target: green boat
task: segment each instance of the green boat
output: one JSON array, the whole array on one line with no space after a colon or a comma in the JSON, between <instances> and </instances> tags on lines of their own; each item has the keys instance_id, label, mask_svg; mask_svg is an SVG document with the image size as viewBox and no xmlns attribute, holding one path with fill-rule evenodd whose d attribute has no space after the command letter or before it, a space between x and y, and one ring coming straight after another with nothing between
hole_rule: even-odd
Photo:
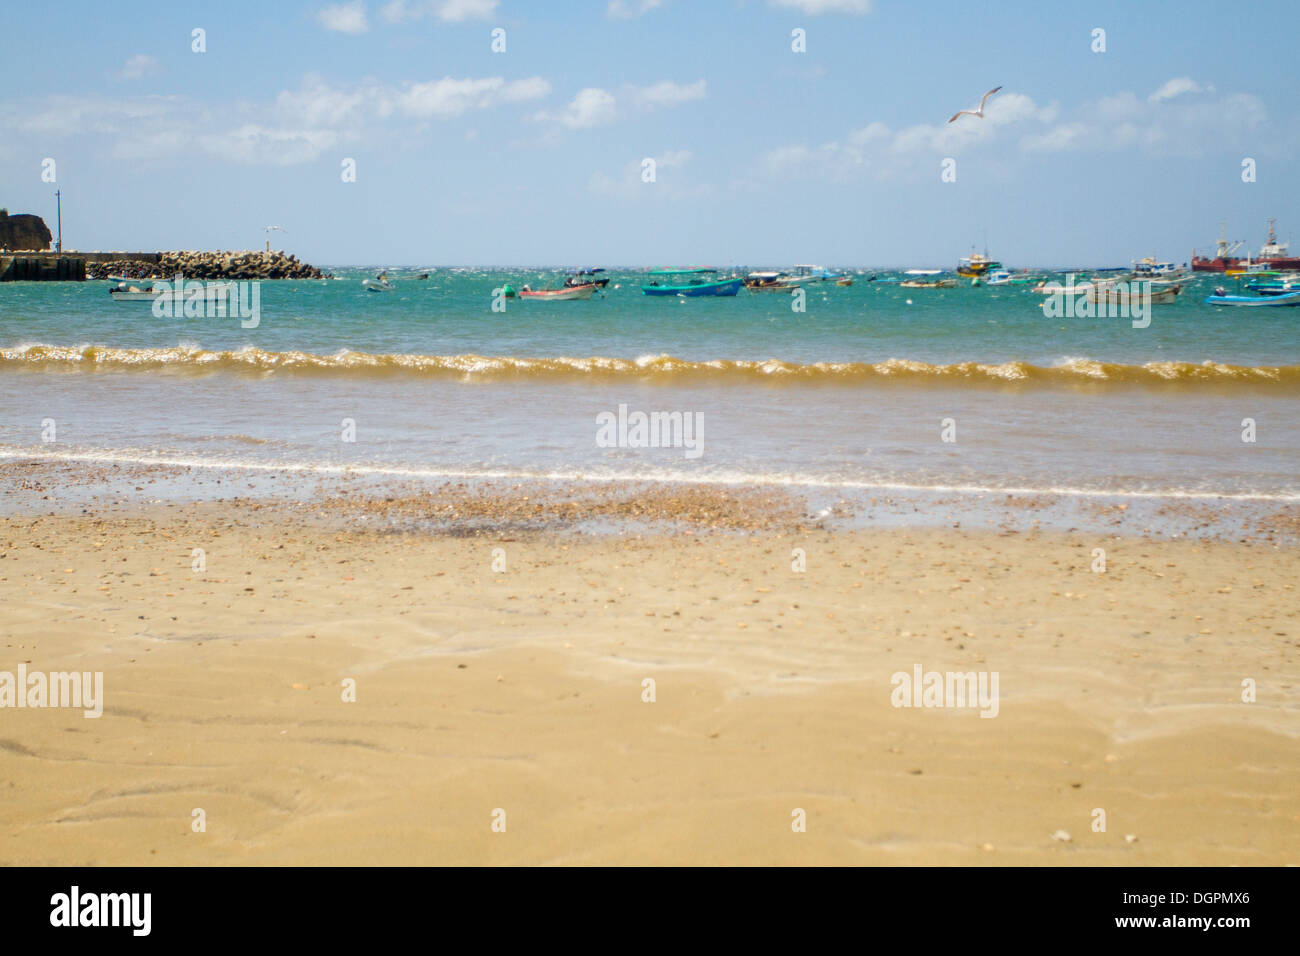
<instances>
[{"instance_id":1,"label":"green boat","mask_svg":"<svg viewBox=\"0 0 1300 956\"><path fill-rule=\"evenodd\" d=\"M656 280L641 287L643 294L654 296L677 296L690 297L713 296L736 296L744 281L738 277L710 281L700 278L684 280L675 277L713 275L718 270L709 268L692 268L690 269L668 269L654 270L648 273L652 276L674 277L674 281L662 284Z\"/></svg>"}]
</instances>

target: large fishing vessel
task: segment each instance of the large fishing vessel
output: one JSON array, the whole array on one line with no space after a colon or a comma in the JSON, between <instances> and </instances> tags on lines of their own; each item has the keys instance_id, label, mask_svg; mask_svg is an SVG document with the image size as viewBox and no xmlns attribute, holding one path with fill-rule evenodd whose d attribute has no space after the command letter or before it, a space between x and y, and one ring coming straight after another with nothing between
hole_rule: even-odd
<instances>
[{"instance_id":1,"label":"large fishing vessel","mask_svg":"<svg viewBox=\"0 0 1300 956\"><path fill-rule=\"evenodd\" d=\"M1275 231L1275 219L1270 219L1267 242L1262 246L1259 256L1253 260L1248 257L1236 257L1232 255L1245 243L1241 241L1229 242L1226 238L1226 224L1221 229L1221 234L1216 246L1215 256L1210 258L1193 255L1192 268L1196 271L1222 272L1241 269L1252 264L1262 264L1261 268L1285 271L1300 270L1300 257L1288 255L1288 243L1278 242Z\"/></svg>"},{"instance_id":2,"label":"large fishing vessel","mask_svg":"<svg viewBox=\"0 0 1300 956\"><path fill-rule=\"evenodd\" d=\"M1003 268L1002 263L991 259L986 255L975 253L968 257L960 258L957 272L958 276L969 278L978 278L983 276L986 272L999 270Z\"/></svg>"}]
</instances>

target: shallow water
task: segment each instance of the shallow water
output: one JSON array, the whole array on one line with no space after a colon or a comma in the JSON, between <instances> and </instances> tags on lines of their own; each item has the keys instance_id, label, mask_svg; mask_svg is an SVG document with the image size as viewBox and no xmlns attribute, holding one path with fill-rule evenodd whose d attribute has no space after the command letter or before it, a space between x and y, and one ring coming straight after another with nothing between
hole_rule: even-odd
<instances>
[{"instance_id":1,"label":"shallow water","mask_svg":"<svg viewBox=\"0 0 1300 956\"><path fill-rule=\"evenodd\" d=\"M788 295L742 293L735 298L669 299L641 296L637 274L616 272L604 298L556 304L506 299L505 312L492 311L494 288L558 283L558 273L436 270L426 282L390 270L398 292L368 293L359 281L371 271L334 269L343 281L262 283L257 327L243 328L238 318L155 318L148 303L111 303L104 283L15 283L0 285L0 454L290 468L300 474L341 469L428 480L477 475L758 483L845 489L1070 492L1089 495L1300 500L1300 341L1297 310L1219 310L1200 301L1223 277L1202 277L1173 305L1156 307L1149 327L1136 329L1128 318L1047 319L1028 288L905 289L856 277L853 287L810 286L802 314ZM616 415L676 413L699 430L685 435L670 422L662 448L601 439L600 415ZM1242 441L1245 419L1254 421L1255 442Z\"/></svg>"}]
</instances>

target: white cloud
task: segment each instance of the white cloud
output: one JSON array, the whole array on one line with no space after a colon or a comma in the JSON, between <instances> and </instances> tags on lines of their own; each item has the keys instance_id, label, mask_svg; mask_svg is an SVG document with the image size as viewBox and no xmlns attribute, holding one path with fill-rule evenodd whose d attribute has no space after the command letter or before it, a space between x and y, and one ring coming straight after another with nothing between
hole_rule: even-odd
<instances>
[{"instance_id":1,"label":"white cloud","mask_svg":"<svg viewBox=\"0 0 1300 956\"><path fill-rule=\"evenodd\" d=\"M583 88L563 110L558 113L543 111L535 115L535 119L540 122L558 122L570 129L587 128L614 121L616 113L616 104L615 97L607 91L599 88Z\"/></svg>"},{"instance_id":2,"label":"white cloud","mask_svg":"<svg viewBox=\"0 0 1300 956\"><path fill-rule=\"evenodd\" d=\"M1196 93L1203 92L1203 87L1188 77L1178 77L1170 79L1148 97L1148 102L1154 104L1188 93Z\"/></svg>"},{"instance_id":3,"label":"white cloud","mask_svg":"<svg viewBox=\"0 0 1300 956\"><path fill-rule=\"evenodd\" d=\"M448 77L433 81L388 86L369 80L350 88L333 87L316 75L308 75L298 90L280 92L275 102L277 118L282 125L305 128L340 128L372 123L396 115L419 119L455 117L469 111L542 98L551 92L550 83L539 77L508 81L501 77L471 78L460 79Z\"/></svg>"},{"instance_id":4,"label":"white cloud","mask_svg":"<svg viewBox=\"0 0 1300 956\"><path fill-rule=\"evenodd\" d=\"M760 159L760 167L770 175L802 175L844 179L866 169L879 176L887 176L905 169L914 169L932 157L956 156L961 150L994 140L1002 129L1025 123L1054 121L1057 111L1055 106L1039 107L1030 97L1015 92L990 99L983 118L965 117L953 123L916 124L895 130L878 121L849 133L842 139L813 146L794 144L771 150Z\"/></svg>"},{"instance_id":5,"label":"white cloud","mask_svg":"<svg viewBox=\"0 0 1300 956\"><path fill-rule=\"evenodd\" d=\"M650 11L657 8L661 5L661 0L609 0L607 8L607 16L611 19L631 19L641 16Z\"/></svg>"},{"instance_id":6,"label":"white cloud","mask_svg":"<svg viewBox=\"0 0 1300 956\"><path fill-rule=\"evenodd\" d=\"M672 107L682 103L705 98L707 91L706 80L701 79L692 84L678 84L667 80L644 87L632 87L631 96L634 103L641 108L650 109L658 107Z\"/></svg>"},{"instance_id":7,"label":"white cloud","mask_svg":"<svg viewBox=\"0 0 1300 956\"><path fill-rule=\"evenodd\" d=\"M828 13L866 14L872 10L872 0L769 0L770 5L785 8L794 8L807 15L817 15Z\"/></svg>"},{"instance_id":8,"label":"white cloud","mask_svg":"<svg viewBox=\"0 0 1300 956\"><path fill-rule=\"evenodd\" d=\"M786 144L768 151L759 158L758 169L770 176L845 179L867 173L883 178L906 172L931 171L932 161L999 144L1030 154L1131 149L1150 155L1197 155L1216 148L1249 148L1258 138L1256 130L1268 120L1263 102L1252 94L1214 95L1214 86L1176 77L1144 100L1129 90L1080 105L1064 117L1056 104L1040 106L1023 93L1004 93L989 100L983 119L966 115L952 123L916 124L894 130L878 122L819 145L804 143ZM1006 144L1008 134L1017 138Z\"/></svg>"},{"instance_id":9,"label":"white cloud","mask_svg":"<svg viewBox=\"0 0 1300 956\"><path fill-rule=\"evenodd\" d=\"M348 34L361 34L368 31L369 27L366 9L362 0L351 0L353 1L324 7L317 14L317 20L325 29Z\"/></svg>"},{"instance_id":10,"label":"white cloud","mask_svg":"<svg viewBox=\"0 0 1300 956\"><path fill-rule=\"evenodd\" d=\"M143 54L137 54L127 59L122 69L118 74L119 78L128 80L141 78L146 75L157 73L159 69L158 61L154 57Z\"/></svg>"},{"instance_id":11,"label":"white cloud","mask_svg":"<svg viewBox=\"0 0 1300 956\"><path fill-rule=\"evenodd\" d=\"M1199 84L1187 78L1174 78L1144 100L1129 91L1082 105L1073 119L1038 134L1026 136L1019 145L1028 151L1107 150L1136 147L1151 155L1200 155L1209 149L1239 142L1244 146L1253 141L1253 131L1268 120L1262 100L1251 94L1214 95L1213 86ZM1193 93L1207 94L1188 97Z\"/></svg>"},{"instance_id":12,"label":"white cloud","mask_svg":"<svg viewBox=\"0 0 1300 956\"><path fill-rule=\"evenodd\" d=\"M642 178L644 159L634 159L625 164L615 175L611 176L602 171L597 171L589 178L588 189L594 195L606 198L626 200L639 199L651 199L655 201L705 198L713 193L713 188L706 184L686 184L676 175L662 176L665 171L680 170L688 164L693 154L688 150L668 150L654 158L656 177L653 183L646 183Z\"/></svg>"},{"instance_id":13,"label":"white cloud","mask_svg":"<svg viewBox=\"0 0 1300 956\"><path fill-rule=\"evenodd\" d=\"M436 81L408 85L396 98L398 109L408 115L418 117L447 117L459 115L471 109L482 109L503 103L519 102L543 97L549 93L551 84L539 78L507 82L501 77L477 79L455 79L449 77Z\"/></svg>"},{"instance_id":14,"label":"white cloud","mask_svg":"<svg viewBox=\"0 0 1300 956\"><path fill-rule=\"evenodd\" d=\"M381 9L381 16L388 22L397 23L429 17L435 18L446 22L461 22L472 19L485 19L495 15L499 0L392 0Z\"/></svg>"},{"instance_id":15,"label":"white cloud","mask_svg":"<svg viewBox=\"0 0 1300 956\"><path fill-rule=\"evenodd\" d=\"M453 78L394 86L368 80L349 87L333 86L317 75L308 74L298 89L281 91L272 101L211 108L180 97L49 96L34 105L30 114L0 103L0 127L39 137L103 136L107 151L116 158L143 161L205 154L231 163L285 166L311 162L345 144L386 135L385 125L405 121L408 126L548 96L551 84L539 77L508 81L501 77Z\"/></svg>"},{"instance_id":16,"label":"white cloud","mask_svg":"<svg viewBox=\"0 0 1300 956\"><path fill-rule=\"evenodd\" d=\"M247 124L232 131L224 131L219 134L207 133L199 136L199 145L210 154L237 164L285 166L296 165L313 161L342 142L340 134L331 130L290 130L269 128L254 124Z\"/></svg>"}]
</instances>

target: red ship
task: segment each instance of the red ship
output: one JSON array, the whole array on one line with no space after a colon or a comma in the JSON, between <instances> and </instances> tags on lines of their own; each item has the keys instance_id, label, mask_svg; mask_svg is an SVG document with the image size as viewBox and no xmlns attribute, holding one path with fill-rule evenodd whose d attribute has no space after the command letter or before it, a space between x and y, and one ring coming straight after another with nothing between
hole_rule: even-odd
<instances>
[{"instance_id":1,"label":"red ship","mask_svg":"<svg viewBox=\"0 0 1300 956\"><path fill-rule=\"evenodd\" d=\"M1203 257L1193 254L1192 267L1194 271L1224 272L1229 269L1242 268L1252 263L1250 257L1234 257L1233 253L1243 245L1243 241L1227 242L1225 232L1226 224L1218 241L1214 258ZM1274 219L1269 219L1268 239L1253 263L1265 265L1269 269L1284 271L1300 270L1300 257L1288 256L1288 243L1278 243L1275 233Z\"/></svg>"}]
</instances>

